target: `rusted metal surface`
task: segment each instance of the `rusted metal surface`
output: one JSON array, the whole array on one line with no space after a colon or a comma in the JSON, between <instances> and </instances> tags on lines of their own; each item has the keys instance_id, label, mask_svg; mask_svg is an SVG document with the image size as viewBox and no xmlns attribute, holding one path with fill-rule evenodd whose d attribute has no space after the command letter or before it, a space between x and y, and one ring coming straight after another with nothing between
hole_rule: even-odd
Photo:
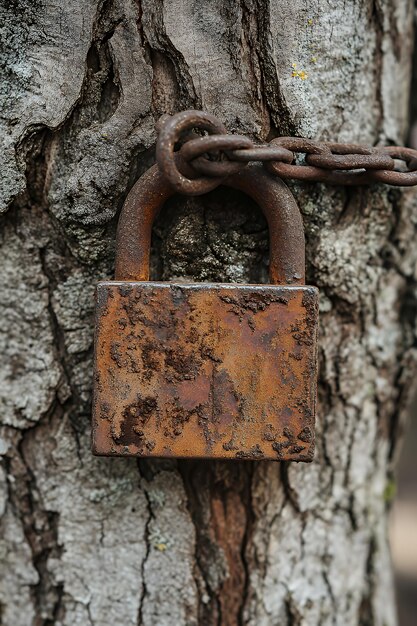
<instances>
[{"instance_id":1,"label":"rusted metal surface","mask_svg":"<svg viewBox=\"0 0 417 626\"><path fill-rule=\"evenodd\" d=\"M212 133L226 135L227 131L224 125L211 114L199 111L191 110L179 113L171 117L163 116L158 127L159 134L156 149L156 155L159 167L163 175L177 192L189 195L200 195L208 192L220 183L209 177L201 177L193 180L183 175L178 166L178 162L174 157L175 146L184 134L196 128Z\"/></svg>"},{"instance_id":2,"label":"rusted metal surface","mask_svg":"<svg viewBox=\"0 0 417 626\"><path fill-rule=\"evenodd\" d=\"M196 170L209 176L224 177L237 173L245 167L245 163L227 160L219 161L211 161L201 156L205 153L209 152L227 151L232 149L253 148L253 143L249 138L238 135L213 135L206 137L200 137L186 142L181 148L180 153L183 159L188 162L192 161L191 165Z\"/></svg>"},{"instance_id":3,"label":"rusted metal surface","mask_svg":"<svg viewBox=\"0 0 417 626\"><path fill-rule=\"evenodd\" d=\"M253 164L241 172L226 179L223 184L240 190L252 197L262 210L268 222L270 241L270 282L274 284L303 284L305 268L305 248L303 224L299 210L294 198L286 185L281 180L271 177L261 165ZM129 193L120 216L117 233L116 249L115 280L140 281L149 279L149 262L152 224L166 200L176 191L161 173L157 166L152 166L138 181Z\"/></svg>"},{"instance_id":4,"label":"rusted metal surface","mask_svg":"<svg viewBox=\"0 0 417 626\"><path fill-rule=\"evenodd\" d=\"M262 161L280 161L291 163L294 157L293 153L282 147L270 144L264 145L257 145L247 137L239 135L213 135L206 137L201 137L187 141L181 148L177 154L196 171L205 175L223 178L241 171L249 162ZM202 156L206 153L217 156L219 160L209 160ZM226 158L221 160L222 155Z\"/></svg>"},{"instance_id":5,"label":"rusted metal surface","mask_svg":"<svg viewBox=\"0 0 417 626\"><path fill-rule=\"evenodd\" d=\"M377 169L390 170L394 169L395 163L389 154L383 153L380 149L354 144L327 143L325 144L329 149L332 154L307 154L306 161L309 164L326 169L332 170L369 169L373 170Z\"/></svg>"},{"instance_id":6,"label":"rusted metal surface","mask_svg":"<svg viewBox=\"0 0 417 626\"><path fill-rule=\"evenodd\" d=\"M273 139L271 143L305 155L305 164L287 163L277 161L265 163L265 167L271 172L285 179L291 178L303 181L316 182L348 186L367 185L381 182L395 186L409 186L417 184L417 151L409 148L397 147L370 147L353 144L343 144L328 142L317 142L298 138L286 137ZM404 162L407 170L395 170L395 160Z\"/></svg>"},{"instance_id":7,"label":"rusted metal surface","mask_svg":"<svg viewBox=\"0 0 417 626\"><path fill-rule=\"evenodd\" d=\"M304 286L304 236L302 220L294 198L283 182L270 176L261 165L251 165L243 171L226 179L224 184L245 192L256 201L266 216L270 232L270 285L244 285L148 282L151 229L155 218L166 199L176 191L155 166L146 172L132 189L122 210L117 234L116 281L98 283L97 294L93 420L93 450L96 454L121 455L290 460L309 461L313 456L317 366L318 293L316 288Z\"/></svg>"},{"instance_id":8,"label":"rusted metal surface","mask_svg":"<svg viewBox=\"0 0 417 626\"><path fill-rule=\"evenodd\" d=\"M257 286L138 282L108 282L99 284L97 292L96 371L93 426L93 451L97 454L191 458L258 459L311 461L314 449L314 431L316 363L317 291L311 287Z\"/></svg>"},{"instance_id":9,"label":"rusted metal surface","mask_svg":"<svg viewBox=\"0 0 417 626\"><path fill-rule=\"evenodd\" d=\"M264 145L254 144L252 148L244 149L233 149L228 153L233 160L245 162L247 163L257 161L281 161L291 163L294 157L293 153L282 147L269 144Z\"/></svg>"},{"instance_id":10,"label":"rusted metal surface","mask_svg":"<svg viewBox=\"0 0 417 626\"><path fill-rule=\"evenodd\" d=\"M277 137L266 145L257 145L253 142L242 148L238 146L241 136L227 135L225 127L212 116L194 111L185 111L172 116L165 116L159 125L160 133L157 146L157 159L161 169L178 192L193 195L203 193L222 183L225 177L238 171L251 161L262 161L269 172L286 179L350 186L374 184L380 182L396 186L409 186L417 184L417 150L395 146L377 147L316 141L297 137ZM196 127L217 134L201 139L200 143L194 143L192 152L187 150L188 138L195 142L195 135L183 136ZM174 154L175 145L182 136L187 142ZM221 148L215 139L221 137L227 148ZM216 157L214 161L203 156L205 152ZM196 118L197 113L204 117L205 122ZM209 138L211 143L204 143Z\"/></svg>"}]
</instances>

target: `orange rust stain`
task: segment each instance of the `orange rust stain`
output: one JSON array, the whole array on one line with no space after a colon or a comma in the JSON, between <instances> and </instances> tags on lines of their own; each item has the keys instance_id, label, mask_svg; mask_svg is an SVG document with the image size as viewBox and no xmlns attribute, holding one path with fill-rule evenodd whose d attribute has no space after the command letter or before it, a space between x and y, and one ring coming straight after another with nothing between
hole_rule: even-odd
<instances>
[{"instance_id":1,"label":"orange rust stain","mask_svg":"<svg viewBox=\"0 0 417 626\"><path fill-rule=\"evenodd\" d=\"M314 450L314 422L316 398L318 294L316 288L303 286L182 284L141 282L124 283L107 282L98 284L93 415L93 451L97 454L192 458L256 459L311 461Z\"/></svg>"},{"instance_id":2,"label":"orange rust stain","mask_svg":"<svg viewBox=\"0 0 417 626\"><path fill-rule=\"evenodd\" d=\"M245 580L245 571L241 552L244 538L247 513L238 493L228 490L221 498L219 493L214 496L211 502L211 519L217 545L222 549L226 564L227 571L218 594L221 605L222 625L227 626L235 626L238 622L240 608L244 594Z\"/></svg>"}]
</instances>

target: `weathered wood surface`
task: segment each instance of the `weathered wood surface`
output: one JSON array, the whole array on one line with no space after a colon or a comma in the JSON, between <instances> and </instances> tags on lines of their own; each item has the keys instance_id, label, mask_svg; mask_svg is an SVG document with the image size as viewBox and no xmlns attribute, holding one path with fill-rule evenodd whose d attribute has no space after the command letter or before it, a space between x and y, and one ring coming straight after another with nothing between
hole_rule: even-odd
<instances>
[{"instance_id":1,"label":"weathered wood surface","mask_svg":"<svg viewBox=\"0 0 417 626\"><path fill-rule=\"evenodd\" d=\"M93 292L96 279L112 276L116 217L131 184L153 160L154 124L160 114L192 107L213 111L231 130L262 139L289 133L321 139L402 143L407 130L412 48L413 3L409 0L316 2L296 0L221 2L107 0L3 1L2 155L1 332L1 543L0 623L4 626L115 626L209 626L358 625L392 626L396 623L387 535L387 517L402 418L413 380L416 357L416 193L377 186L367 189L336 189L317 185L293 186L305 220L309 281L321 287L320 398L317 457L313 465L167 462L92 458L89 445ZM236 193L215 192L207 199L171 201L155 227L154 277L253 281L266 279L267 235L264 221L252 203Z\"/></svg>"}]
</instances>

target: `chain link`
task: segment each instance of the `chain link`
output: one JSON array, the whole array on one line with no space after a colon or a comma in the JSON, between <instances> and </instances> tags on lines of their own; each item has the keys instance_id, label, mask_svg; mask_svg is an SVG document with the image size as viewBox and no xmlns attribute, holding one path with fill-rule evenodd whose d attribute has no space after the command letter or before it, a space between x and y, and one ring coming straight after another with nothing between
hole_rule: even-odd
<instances>
[{"instance_id":1,"label":"chain link","mask_svg":"<svg viewBox=\"0 0 417 626\"><path fill-rule=\"evenodd\" d=\"M243 170L250 161L261 161L267 170L281 178L341 185L367 185L380 182L395 186L408 186L417 185L417 150L398 146L378 147L317 141L296 137L281 137L274 139L268 144L257 144L245 136L228 134L224 125L211 114L190 110L170 116L164 115L157 123L158 138L156 152L159 168L177 192L189 195L200 195L217 187L226 178ZM209 136L197 136L195 129L208 132ZM402 162L402 168L398 168L398 162Z\"/></svg>"}]
</instances>

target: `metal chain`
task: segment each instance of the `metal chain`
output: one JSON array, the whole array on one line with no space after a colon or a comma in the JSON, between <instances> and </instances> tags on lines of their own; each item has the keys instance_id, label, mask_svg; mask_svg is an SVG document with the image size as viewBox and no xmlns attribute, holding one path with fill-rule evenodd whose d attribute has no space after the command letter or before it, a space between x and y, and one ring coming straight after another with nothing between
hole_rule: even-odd
<instances>
[{"instance_id":1,"label":"metal chain","mask_svg":"<svg viewBox=\"0 0 417 626\"><path fill-rule=\"evenodd\" d=\"M245 136L228 134L224 125L212 115L201 111L189 110L171 116L165 115L157 123L158 137L156 152L158 166L164 175L179 193L190 195L204 194L221 184L225 178L242 170L249 162L261 161L268 170L281 178L341 185L367 185L380 182L395 186L417 186L417 150L398 146L378 147L317 141L296 137L279 137L266 144L257 144ZM195 129L208 132L208 136L200 136L195 133Z\"/></svg>"}]
</instances>

